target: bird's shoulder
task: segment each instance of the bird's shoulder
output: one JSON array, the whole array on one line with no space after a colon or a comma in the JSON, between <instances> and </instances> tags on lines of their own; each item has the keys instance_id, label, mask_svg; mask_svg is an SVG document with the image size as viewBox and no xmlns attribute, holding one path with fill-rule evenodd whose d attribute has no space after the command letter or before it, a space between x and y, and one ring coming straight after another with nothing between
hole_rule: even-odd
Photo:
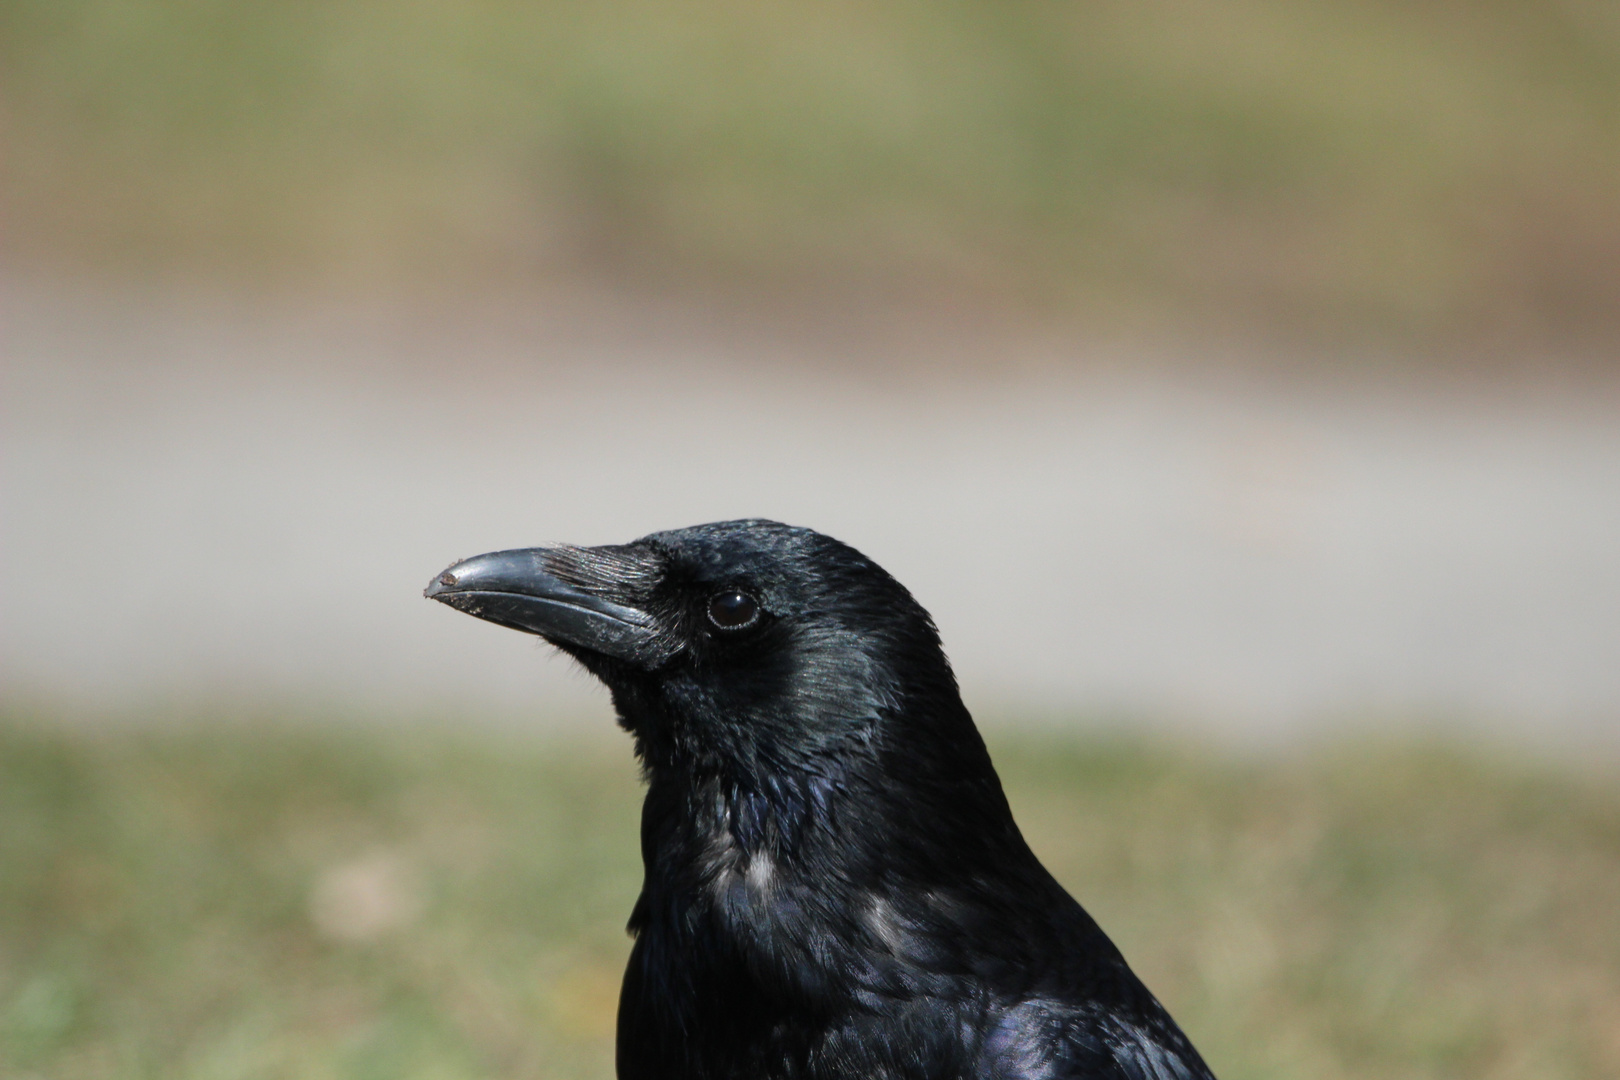
<instances>
[{"instance_id":1,"label":"bird's shoulder","mask_svg":"<svg viewBox=\"0 0 1620 1080\"><path fill-rule=\"evenodd\" d=\"M984 1075L1003 1080L1213 1080L1212 1074L1184 1034L1154 1001L1147 1010L1126 1012L1089 1003L1076 1004L1045 999L1033 999L1017 1003L999 1015L984 1038Z\"/></svg>"}]
</instances>

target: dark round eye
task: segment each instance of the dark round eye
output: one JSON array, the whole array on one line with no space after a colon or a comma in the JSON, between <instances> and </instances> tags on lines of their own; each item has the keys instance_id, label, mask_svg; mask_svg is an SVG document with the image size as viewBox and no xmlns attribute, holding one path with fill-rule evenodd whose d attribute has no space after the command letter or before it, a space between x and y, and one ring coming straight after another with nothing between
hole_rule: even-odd
<instances>
[{"instance_id":1,"label":"dark round eye","mask_svg":"<svg viewBox=\"0 0 1620 1080\"><path fill-rule=\"evenodd\" d=\"M726 590L716 594L710 599L707 611L709 619L719 628L725 630L739 630L751 625L759 618L759 606L752 597L738 590Z\"/></svg>"}]
</instances>

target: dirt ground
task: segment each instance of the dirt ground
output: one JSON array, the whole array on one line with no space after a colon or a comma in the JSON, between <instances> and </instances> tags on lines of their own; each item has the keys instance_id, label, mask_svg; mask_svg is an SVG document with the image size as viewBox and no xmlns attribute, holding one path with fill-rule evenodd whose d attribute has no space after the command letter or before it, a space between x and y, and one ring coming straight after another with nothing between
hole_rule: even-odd
<instances>
[{"instance_id":1,"label":"dirt ground","mask_svg":"<svg viewBox=\"0 0 1620 1080\"><path fill-rule=\"evenodd\" d=\"M984 715L1156 722L1247 740L1289 738L1336 724L1437 724L1499 734L1528 745L1620 746L1620 396L1605 386L1307 378L1203 361L1193 348L1142 355L1003 332L805 332L717 322L585 293L451 312L44 289L13 280L4 286L3 544L0 687L7 696L94 714L128 713L202 700L331 702L371 711L506 717L605 713L594 686L532 641L422 601L421 586L455 557L552 540L606 543L703 520L760 515L812 526L856 544L906 583L935 615L970 702Z\"/></svg>"}]
</instances>

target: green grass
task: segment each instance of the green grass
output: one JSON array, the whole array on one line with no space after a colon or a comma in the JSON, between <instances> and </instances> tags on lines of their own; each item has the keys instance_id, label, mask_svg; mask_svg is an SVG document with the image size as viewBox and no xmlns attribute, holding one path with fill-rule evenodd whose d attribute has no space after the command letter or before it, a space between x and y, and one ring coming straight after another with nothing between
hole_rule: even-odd
<instances>
[{"instance_id":1,"label":"green grass","mask_svg":"<svg viewBox=\"0 0 1620 1080\"><path fill-rule=\"evenodd\" d=\"M988 299L1082 314L1095 325L1188 312L1297 325L1436 333L1567 330L1620 323L1620 14L1609 0L1479 0L1466 4L1347 0L1108 0L1080 5L1014 0L847 2L607 0L431 0L403 5L351 0L0 0L0 98L8 148L3 164L11 258L76 266L173 267L377 282L609 272L667 281L963 290Z\"/></svg>"},{"instance_id":2,"label":"green grass","mask_svg":"<svg viewBox=\"0 0 1620 1080\"><path fill-rule=\"evenodd\" d=\"M0 1075L60 1079L608 1077L615 982L629 945L622 928L638 884L636 780L626 745L526 739L512 734L263 727L96 733L17 723L0 726ZM1183 751L1045 736L999 736L994 747L1021 823L1054 872L1087 904L1200 1044L1223 1080L1612 1078L1620 1068L1620 782L1434 749L1373 748L1244 763Z\"/></svg>"}]
</instances>

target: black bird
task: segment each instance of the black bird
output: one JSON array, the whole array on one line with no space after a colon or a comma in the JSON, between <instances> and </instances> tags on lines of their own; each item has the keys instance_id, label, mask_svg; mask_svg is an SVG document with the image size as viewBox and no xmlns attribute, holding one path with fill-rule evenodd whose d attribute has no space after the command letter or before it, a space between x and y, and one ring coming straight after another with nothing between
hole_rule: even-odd
<instances>
[{"instance_id":1,"label":"black bird","mask_svg":"<svg viewBox=\"0 0 1620 1080\"><path fill-rule=\"evenodd\" d=\"M1196 1051L1092 919L1049 874L1025 844L927 613L898 582L850 546L807 529L750 519L658 533L619 547L557 546L491 553L455 563L424 594L473 615L543 637L607 684L622 725L633 735L648 784L640 834L646 879L628 925L635 938L618 1005L617 1070L620 1080L1214 1080Z\"/></svg>"}]
</instances>

